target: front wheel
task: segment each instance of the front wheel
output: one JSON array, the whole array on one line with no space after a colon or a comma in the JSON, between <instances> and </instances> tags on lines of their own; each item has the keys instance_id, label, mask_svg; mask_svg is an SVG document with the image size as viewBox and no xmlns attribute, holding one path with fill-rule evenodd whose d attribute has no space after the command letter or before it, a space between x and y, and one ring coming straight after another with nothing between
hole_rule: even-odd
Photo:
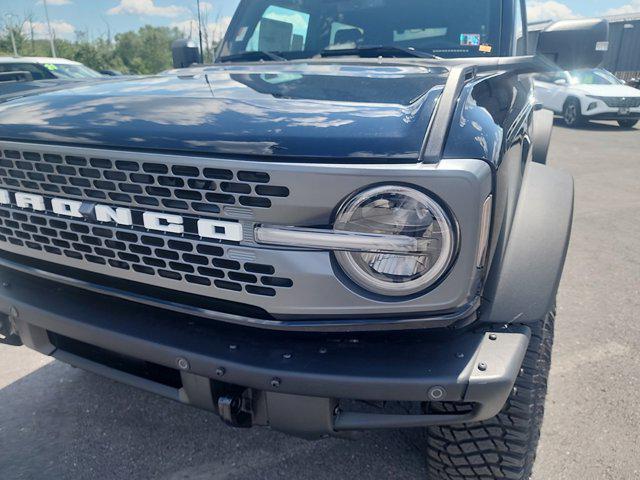
<instances>
[{"instance_id":1,"label":"front wheel","mask_svg":"<svg viewBox=\"0 0 640 480\"><path fill-rule=\"evenodd\" d=\"M563 118L566 125L571 128L575 128L580 126L584 124L584 118L582 114L581 104L578 100L574 99L569 99L566 103L563 109Z\"/></svg>"},{"instance_id":2,"label":"front wheel","mask_svg":"<svg viewBox=\"0 0 640 480\"><path fill-rule=\"evenodd\" d=\"M626 129L632 129L637 125L639 121L637 120L619 120L618 122L621 128Z\"/></svg>"},{"instance_id":3,"label":"front wheel","mask_svg":"<svg viewBox=\"0 0 640 480\"><path fill-rule=\"evenodd\" d=\"M427 429L427 461L430 480L485 480L490 479L513 480L526 480L530 478L536 454L542 424L553 341L555 312L551 313L532 327L532 336L519 377L505 406L499 415L486 421L455 426L433 427ZM430 405L431 411L439 413L450 412L468 406L445 403Z\"/></svg>"}]
</instances>

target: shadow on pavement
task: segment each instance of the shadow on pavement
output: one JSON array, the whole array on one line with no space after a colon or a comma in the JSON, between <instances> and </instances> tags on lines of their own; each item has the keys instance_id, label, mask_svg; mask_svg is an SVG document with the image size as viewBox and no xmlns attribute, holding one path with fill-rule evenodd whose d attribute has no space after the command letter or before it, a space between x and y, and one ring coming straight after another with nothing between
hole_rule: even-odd
<instances>
[{"instance_id":1,"label":"shadow on pavement","mask_svg":"<svg viewBox=\"0 0 640 480\"><path fill-rule=\"evenodd\" d=\"M215 415L163 399L70 367L55 361L0 390L0 470L2 478L111 479L159 478L164 479L338 479L425 478L424 458L418 451L418 434L402 432L365 433L358 441L332 439L318 442L307 442L264 429L236 430L223 425Z\"/></svg>"}]
</instances>

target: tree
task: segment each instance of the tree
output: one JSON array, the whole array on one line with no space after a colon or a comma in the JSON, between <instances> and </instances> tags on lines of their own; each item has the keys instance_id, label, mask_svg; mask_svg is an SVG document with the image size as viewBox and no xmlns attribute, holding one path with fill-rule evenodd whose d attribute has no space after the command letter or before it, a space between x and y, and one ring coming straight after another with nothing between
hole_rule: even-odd
<instances>
[{"instance_id":1,"label":"tree","mask_svg":"<svg viewBox=\"0 0 640 480\"><path fill-rule=\"evenodd\" d=\"M133 74L155 74L172 67L171 43L182 36L178 29L163 27L155 27L147 25L137 31L132 31L116 35L113 43L103 37L91 41L88 32L76 32L76 41L56 39L56 48L60 57L78 61L96 70L115 70ZM16 22L14 26L5 25L5 30L0 32L0 56L13 56L13 51L8 28L13 31L19 53L24 56L50 56L49 41L42 39L35 39L29 34L33 20L27 17L23 22Z\"/></svg>"},{"instance_id":2,"label":"tree","mask_svg":"<svg viewBox=\"0 0 640 480\"><path fill-rule=\"evenodd\" d=\"M141 74L153 74L171 68L172 62L171 44L182 36L178 30L165 27L155 27L148 25L143 27L137 32L128 32L116 35L115 40L115 52L129 71Z\"/></svg>"}]
</instances>

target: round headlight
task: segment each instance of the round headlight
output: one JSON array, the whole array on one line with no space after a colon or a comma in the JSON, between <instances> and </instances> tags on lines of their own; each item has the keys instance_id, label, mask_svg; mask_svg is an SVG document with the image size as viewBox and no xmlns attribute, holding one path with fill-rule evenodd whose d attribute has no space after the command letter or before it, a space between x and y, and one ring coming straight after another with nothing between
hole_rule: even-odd
<instances>
[{"instance_id":1,"label":"round headlight","mask_svg":"<svg viewBox=\"0 0 640 480\"><path fill-rule=\"evenodd\" d=\"M349 278L361 287L371 292L387 296L408 296L424 290L439 280L449 267L454 255L454 235L452 224L443 208L434 200L420 191L408 187L388 185L377 187L361 192L346 202L339 210L334 226L335 230L399 237L416 246L412 251L342 251L335 252L338 263Z\"/></svg>"}]
</instances>

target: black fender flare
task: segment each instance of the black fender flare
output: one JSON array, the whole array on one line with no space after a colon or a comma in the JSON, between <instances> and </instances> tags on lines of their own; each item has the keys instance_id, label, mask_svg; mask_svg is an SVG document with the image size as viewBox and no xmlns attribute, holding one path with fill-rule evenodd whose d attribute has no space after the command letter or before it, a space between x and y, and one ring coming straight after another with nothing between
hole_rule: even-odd
<instances>
[{"instance_id":1,"label":"black fender flare","mask_svg":"<svg viewBox=\"0 0 640 480\"><path fill-rule=\"evenodd\" d=\"M546 109L541 109L535 112L534 111L532 138L532 149L533 161L540 164L547 164L547 158L552 136L554 120L554 112Z\"/></svg>"},{"instance_id":2,"label":"black fender flare","mask_svg":"<svg viewBox=\"0 0 640 480\"><path fill-rule=\"evenodd\" d=\"M525 172L511 230L502 250L495 255L486 281L480 315L480 320L487 323L508 324L515 323L522 324L537 322L554 309L558 289L563 271L571 235L574 206L574 183L571 175L537 163L529 163Z\"/></svg>"}]
</instances>

